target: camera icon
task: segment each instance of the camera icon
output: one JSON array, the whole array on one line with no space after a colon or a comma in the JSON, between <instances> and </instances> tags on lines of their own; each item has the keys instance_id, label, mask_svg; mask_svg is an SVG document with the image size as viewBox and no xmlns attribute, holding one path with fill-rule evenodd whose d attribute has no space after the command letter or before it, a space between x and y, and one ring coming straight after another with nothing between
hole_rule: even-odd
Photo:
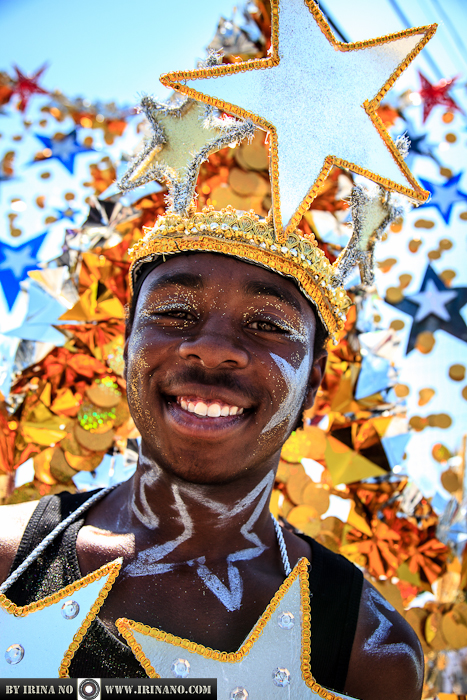
<instances>
[{"instance_id":1,"label":"camera icon","mask_svg":"<svg viewBox=\"0 0 467 700\"><path fill-rule=\"evenodd\" d=\"M100 679L90 678L86 678L84 679L78 679L77 689L78 691L78 700L101 700L101 688Z\"/></svg>"}]
</instances>

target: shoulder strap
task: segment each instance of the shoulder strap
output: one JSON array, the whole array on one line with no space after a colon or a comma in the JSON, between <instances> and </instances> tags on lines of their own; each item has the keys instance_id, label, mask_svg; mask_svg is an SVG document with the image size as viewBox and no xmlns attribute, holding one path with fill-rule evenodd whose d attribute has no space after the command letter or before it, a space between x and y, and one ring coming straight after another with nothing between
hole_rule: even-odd
<instances>
[{"instance_id":1,"label":"shoulder strap","mask_svg":"<svg viewBox=\"0 0 467 700\"><path fill-rule=\"evenodd\" d=\"M314 540L307 538L312 548L312 566L310 576L312 634L312 643L311 666L313 675L320 684L339 692L343 691L358 619L359 607L363 584L363 576L360 570L344 557L329 550ZM313 644L314 639L320 643Z\"/></svg>"},{"instance_id":2,"label":"shoulder strap","mask_svg":"<svg viewBox=\"0 0 467 700\"><path fill-rule=\"evenodd\" d=\"M62 492L61 494L45 496L40 500L31 517L24 531L23 536L10 569L10 574L17 569L24 560L49 533L72 512L90 498L90 493L71 494L67 492Z\"/></svg>"}]
</instances>

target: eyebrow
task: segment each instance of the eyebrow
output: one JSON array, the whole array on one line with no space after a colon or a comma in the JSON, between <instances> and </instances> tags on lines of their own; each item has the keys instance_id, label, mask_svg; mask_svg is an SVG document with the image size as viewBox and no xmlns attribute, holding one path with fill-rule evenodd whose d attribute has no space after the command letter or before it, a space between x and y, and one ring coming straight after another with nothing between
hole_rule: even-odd
<instances>
[{"instance_id":1,"label":"eyebrow","mask_svg":"<svg viewBox=\"0 0 467 700\"><path fill-rule=\"evenodd\" d=\"M302 310L299 302L290 291L279 286L269 282L267 283L260 281L249 281L244 288L244 292L249 296L270 296L278 299L282 302L287 304L300 313Z\"/></svg>"},{"instance_id":2,"label":"eyebrow","mask_svg":"<svg viewBox=\"0 0 467 700\"><path fill-rule=\"evenodd\" d=\"M177 273L167 273L150 284L150 292L156 291L168 285L181 286L190 289L201 289L204 287L202 279L199 275L186 272L181 272Z\"/></svg>"}]
</instances>

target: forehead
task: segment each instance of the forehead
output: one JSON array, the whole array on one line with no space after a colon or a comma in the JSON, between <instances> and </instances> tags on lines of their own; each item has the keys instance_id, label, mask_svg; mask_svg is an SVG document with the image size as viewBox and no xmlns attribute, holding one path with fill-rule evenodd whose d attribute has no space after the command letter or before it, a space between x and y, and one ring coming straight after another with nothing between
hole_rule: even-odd
<instances>
[{"instance_id":1,"label":"forehead","mask_svg":"<svg viewBox=\"0 0 467 700\"><path fill-rule=\"evenodd\" d=\"M240 297L263 298L267 296L277 299L305 317L314 317L314 312L310 303L292 281L276 273L256 265L221 254L205 253L198 253L187 255L183 254L174 256L151 271L144 280L137 301L139 307L143 306L153 294L162 291L196 290L202 292L220 294L224 300L232 300Z\"/></svg>"}]
</instances>

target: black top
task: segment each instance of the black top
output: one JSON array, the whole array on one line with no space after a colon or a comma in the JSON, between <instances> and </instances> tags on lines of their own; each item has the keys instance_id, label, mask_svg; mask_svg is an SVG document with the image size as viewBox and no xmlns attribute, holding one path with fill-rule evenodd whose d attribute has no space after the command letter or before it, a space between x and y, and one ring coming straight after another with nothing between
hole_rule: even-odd
<instances>
[{"instance_id":1,"label":"black top","mask_svg":"<svg viewBox=\"0 0 467 700\"><path fill-rule=\"evenodd\" d=\"M327 688L343 692L357 622L363 579L361 572L345 558L332 552L308 537L301 535L312 547L312 565L310 575L312 644L311 670L316 681ZM77 535L85 520L85 512L82 518L69 525L28 568L6 593L9 599L21 606L42 598L81 578L76 549ZM70 677L125 678L145 678L146 673L127 645L114 635L96 618L92 623L70 665ZM47 496L40 500L26 528L11 568L15 570L49 532L90 497L90 493L72 495L66 492L59 495Z\"/></svg>"}]
</instances>

